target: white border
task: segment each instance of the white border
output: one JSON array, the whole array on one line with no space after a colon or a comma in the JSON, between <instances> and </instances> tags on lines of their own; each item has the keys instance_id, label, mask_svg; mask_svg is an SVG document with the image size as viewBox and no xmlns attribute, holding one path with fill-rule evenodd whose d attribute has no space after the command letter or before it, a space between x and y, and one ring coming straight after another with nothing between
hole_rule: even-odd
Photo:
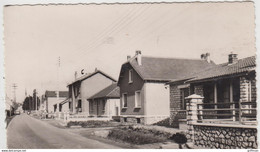
<instances>
[{"instance_id":1,"label":"white border","mask_svg":"<svg viewBox=\"0 0 260 152\"><path fill-rule=\"evenodd\" d=\"M32 4L30 5L39 4L69 4L90 3L123 3L144 2L236 2L234 1L238 2L249 1L247 0L209 0L205 1L201 0L202 1L194 0L141 0L125 0L123 1L111 0L61 0L1 0L0 3L1 7L0 9L1 13L0 16L1 20L0 21L0 25L4 25L3 24L3 6L6 5L15 5ZM5 115L5 106L4 102L5 92L4 85L5 87L4 78L4 55L3 57L4 52L3 31L4 31L3 26L1 26L1 30L0 34L1 38L0 53L0 62L1 64L0 71L0 122L1 120L0 127L0 135L2 135L0 138L0 149L2 148L6 148L6 142L5 125L4 121ZM260 38L259 31L259 13L260 15L259 7L260 3L259 0L252 0L255 4L255 9L256 21L255 19L256 27L255 31L256 43L256 49L260 47L259 44L259 36ZM259 61L259 51L257 51L257 73L259 73L260 72L258 67ZM66 152L69 151L73 151L68 149L67 150L63 149L64 150L50 150L53 151L62 151ZM257 88L257 94L259 94L260 96L260 89ZM220 150L223 151L238 151L236 150ZM258 112L258 123L260 119L259 115L260 116L259 112ZM258 80L260 80L260 78L258 74L257 75L257 80ZM202 151L198 149L194 150L194 149L191 151ZM260 82L258 81L257 82L257 86L259 86ZM258 137L260 137L259 134L260 136L259 130L258 132ZM43 151L51 151L47 149ZM241 151L248 151L246 150L238 150ZM257 103L259 100L259 98L257 98ZM36 150L41 152L42 150ZM79 151L84 151L82 150L76 150ZM131 151L129 150L123 150L126 151ZM259 111L259 107L258 105L258 111ZM213 150L211 151L217 151L215 150L211 149ZM29 151L33 151L31 150L26 150ZM258 144L259 146L259 141Z\"/></svg>"}]
</instances>

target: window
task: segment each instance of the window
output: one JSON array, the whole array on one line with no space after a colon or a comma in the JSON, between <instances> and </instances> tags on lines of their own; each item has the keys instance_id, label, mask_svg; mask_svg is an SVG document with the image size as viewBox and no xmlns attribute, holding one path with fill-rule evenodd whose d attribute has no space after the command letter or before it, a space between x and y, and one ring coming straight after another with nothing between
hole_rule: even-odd
<instances>
[{"instance_id":1,"label":"window","mask_svg":"<svg viewBox=\"0 0 260 152\"><path fill-rule=\"evenodd\" d=\"M122 96L122 102L123 108L127 108L127 94L125 92Z\"/></svg>"},{"instance_id":2,"label":"window","mask_svg":"<svg viewBox=\"0 0 260 152\"><path fill-rule=\"evenodd\" d=\"M136 91L135 94L135 106L136 108L140 108L141 106L141 92L140 91Z\"/></svg>"},{"instance_id":3,"label":"window","mask_svg":"<svg viewBox=\"0 0 260 152\"><path fill-rule=\"evenodd\" d=\"M252 99L251 96L251 81L249 81L248 86L248 100L250 103Z\"/></svg>"},{"instance_id":4,"label":"window","mask_svg":"<svg viewBox=\"0 0 260 152\"><path fill-rule=\"evenodd\" d=\"M92 100L89 102L90 110L92 113L94 110L94 103L93 102L95 101Z\"/></svg>"},{"instance_id":5,"label":"window","mask_svg":"<svg viewBox=\"0 0 260 152\"><path fill-rule=\"evenodd\" d=\"M184 88L180 89L180 94L181 106L181 110L186 110L186 99L185 98L189 96L189 88Z\"/></svg>"},{"instance_id":6,"label":"window","mask_svg":"<svg viewBox=\"0 0 260 152\"><path fill-rule=\"evenodd\" d=\"M105 111L105 107L106 101L104 100L102 100L102 110Z\"/></svg>"},{"instance_id":7,"label":"window","mask_svg":"<svg viewBox=\"0 0 260 152\"><path fill-rule=\"evenodd\" d=\"M133 69L129 70L129 83L132 83L133 81L133 70L131 70Z\"/></svg>"},{"instance_id":8,"label":"window","mask_svg":"<svg viewBox=\"0 0 260 152\"><path fill-rule=\"evenodd\" d=\"M78 100L78 107L77 105L78 109L78 112L82 112L82 101L80 100Z\"/></svg>"}]
</instances>

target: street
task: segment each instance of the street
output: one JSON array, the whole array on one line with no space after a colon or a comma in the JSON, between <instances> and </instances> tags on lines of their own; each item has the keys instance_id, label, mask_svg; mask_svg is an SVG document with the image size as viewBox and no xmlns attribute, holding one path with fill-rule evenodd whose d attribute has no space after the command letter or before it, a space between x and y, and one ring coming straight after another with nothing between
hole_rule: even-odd
<instances>
[{"instance_id":1,"label":"street","mask_svg":"<svg viewBox=\"0 0 260 152\"><path fill-rule=\"evenodd\" d=\"M15 117L10 123L7 129L7 145L9 149L82 149L90 149L94 148L103 149L110 149L121 148L111 145L107 144L91 139L69 132L64 129L57 128L51 125L39 120L35 119L31 117L26 114L22 114Z\"/></svg>"}]
</instances>

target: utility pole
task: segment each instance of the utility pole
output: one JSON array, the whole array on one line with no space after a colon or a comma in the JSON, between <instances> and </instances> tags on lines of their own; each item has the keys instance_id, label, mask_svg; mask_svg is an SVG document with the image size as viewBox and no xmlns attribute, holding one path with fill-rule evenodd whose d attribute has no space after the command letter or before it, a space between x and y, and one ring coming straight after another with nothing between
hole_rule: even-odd
<instances>
[{"instance_id":1,"label":"utility pole","mask_svg":"<svg viewBox=\"0 0 260 152\"><path fill-rule=\"evenodd\" d=\"M35 94L36 106L36 112L38 110L37 103L37 90L35 88Z\"/></svg>"},{"instance_id":2,"label":"utility pole","mask_svg":"<svg viewBox=\"0 0 260 152\"><path fill-rule=\"evenodd\" d=\"M59 100L59 82L60 84L59 80L60 82L59 78L59 74L60 72L61 60L59 55L58 59L58 63L57 66L58 64L57 69L57 100Z\"/></svg>"},{"instance_id":3,"label":"utility pole","mask_svg":"<svg viewBox=\"0 0 260 152\"><path fill-rule=\"evenodd\" d=\"M14 102L16 102L16 90L18 86L17 86L14 82L12 87L13 87L14 98Z\"/></svg>"}]
</instances>

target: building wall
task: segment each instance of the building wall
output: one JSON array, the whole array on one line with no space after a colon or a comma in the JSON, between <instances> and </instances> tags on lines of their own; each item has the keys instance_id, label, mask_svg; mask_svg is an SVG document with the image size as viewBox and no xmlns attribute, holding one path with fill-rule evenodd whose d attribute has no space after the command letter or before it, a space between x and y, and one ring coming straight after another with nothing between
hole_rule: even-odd
<instances>
[{"instance_id":1,"label":"building wall","mask_svg":"<svg viewBox=\"0 0 260 152\"><path fill-rule=\"evenodd\" d=\"M112 116L116 116L117 113L119 117L120 113L120 99L107 99L106 106L105 115L106 115L112 118ZM118 112L115 111L117 110Z\"/></svg>"},{"instance_id":2,"label":"building wall","mask_svg":"<svg viewBox=\"0 0 260 152\"><path fill-rule=\"evenodd\" d=\"M203 93L203 85L194 85L194 93L203 97L204 96Z\"/></svg>"},{"instance_id":3,"label":"building wall","mask_svg":"<svg viewBox=\"0 0 260 152\"><path fill-rule=\"evenodd\" d=\"M170 103L170 94L169 88L165 87L165 83L146 83L145 86L145 109L146 120L146 124L152 124L162 120L170 117L170 107L169 109Z\"/></svg>"},{"instance_id":4,"label":"building wall","mask_svg":"<svg viewBox=\"0 0 260 152\"><path fill-rule=\"evenodd\" d=\"M70 111L69 106L69 102L66 103L62 105L62 112L69 112Z\"/></svg>"},{"instance_id":5,"label":"building wall","mask_svg":"<svg viewBox=\"0 0 260 152\"><path fill-rule=\"evenodd\" d=\"M115 82L110 79L99 73L97 73L91 77L82 81L80 88L80 95L82 103L82 113L89 115L89 103L87 99L91 96L98 92L99 91L107 87L113 83L113 82Z\"/></svg>"},{"instance_id":6,"label":"building wall","mask_svg":"<svg viewBox=\"0 0 260 152\"><path fill-rule=\"evenodd\" d=\"M93 106L92 111L90 106L90 115L93 116L104 116L112 118L112 116L116 116L116 106L118 111L118 113L117 111L119 117L120 113L120 100L119 98L117 99L105 99L104 98L105 102L105 110L103 111L102 101L103 99L96 99L94 101L92 100L89 102L93 103L89 105ZM97 108L97 104L99 101L99 105Z\"/></svg>"},{"instance_id":7,"label":"building wall","mask_svg":"<svg viewBox=\"0 0 260 152\"><path fill-rule=\"evenodd\" d=\"M52 112L54 112L54 104L57 104L57 110L55 111L58 111L58 107L59 103L65 100L67 98L62 97L56 98L58 97L48 97L47 100L48 104L46 105L48 105L47 109L49 113Z\"/></svg>"},{"instance_id":8,"label":"building wall","mask_svg":"<svg viewBox=\"0 0 260 152\"><path fill-rule=\"evenodd\" d=\"M193 125L194 129L194 144L201 147L211 148L224 149L238 149L236 148L243 149L256 149L257 147L257 129L255 128L247 128L243 126L239 127L227 127L211 126L197 125Z\"/></svg>"},{"instance_id":9,"label":"building wall","mask_svg":"<svg viewBox=\"0 0 260 152\"><path fill-rule=\"evenodd\" d=\"M181 91L178 87L178 84L176 84L172 85L174 84L170 85L170 110L171 108L170 114L170 118L169 122L170 120L169 124L175 128L178 128L179 126L179 119L186 119L186 113L184 112L179 112L177 111L181 109Z\"/></svg>"},{"instance_id":10,"label":"building wall","mask_svg":"<svg viewBox=\"0 0 260 152\"><path fill-rule=\"evenodd\" d=\"M141 77L137 74L135 70L133 70L133 82L131 83L129 83L129 71L131 68L127 70L122 74L123 78L120 81L119 88L120 86L120 104L121 112L120 110L121 115L144 115L144 99L145 101L144 94L144 82ZM141 108L135 108L135 92L140 90L141 92ZM122 95L123 93L127 93L127 108L123 108L122 99Z\"/></svg>"}]
</instances>

